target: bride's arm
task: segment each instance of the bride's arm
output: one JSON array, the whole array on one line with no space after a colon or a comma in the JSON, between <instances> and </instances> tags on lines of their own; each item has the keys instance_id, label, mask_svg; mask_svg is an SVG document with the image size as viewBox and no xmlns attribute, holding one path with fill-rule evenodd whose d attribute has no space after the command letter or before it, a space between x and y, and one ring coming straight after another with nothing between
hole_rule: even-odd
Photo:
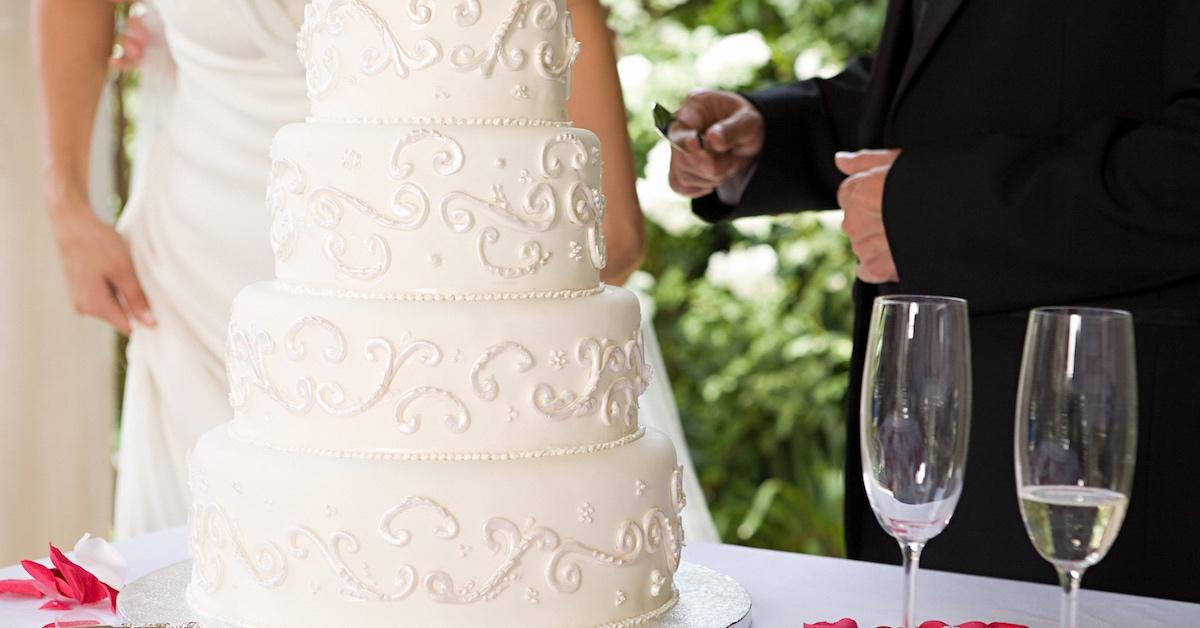
<instances>
[{"instance_id":1,"label":"bride's arm","mask_svg":"<svg viewBox=\"0 0 1200 628\"><path fill-rule=\"evenodd\" d=\"M33 13L36 64L39 77L40 119L44 160L43 181L45 198L74 306L78 312L103 319L127 335L130 331L130 314L149 326L155 323L135 274L128 247L114 229L96 216L88 199L88 171L94 120L107 73L113 43L114 11L112 3L95 0L36 0Z\"/></svg>"},{"instance_id":2,"label":"bride's arm","mask_svg":"<svg viewBox=\"0 0 1200 628\"><path fill-rule=\"evenodd\" d=\"M607 11L597 0L567 0L567 6L572 15L576 37L581 42L582 50L574 69L568 112L577 126L594 132L599 138L603 149L604 167L602 186L607 202L604 232L608 243L609 263L602 273L603 281L620 286L640 266L644 253L644 228L642 212L636 195L634 164L622 93L616 69L616 58L612 34L606 24Z\"/></svg>"}]
</instances>

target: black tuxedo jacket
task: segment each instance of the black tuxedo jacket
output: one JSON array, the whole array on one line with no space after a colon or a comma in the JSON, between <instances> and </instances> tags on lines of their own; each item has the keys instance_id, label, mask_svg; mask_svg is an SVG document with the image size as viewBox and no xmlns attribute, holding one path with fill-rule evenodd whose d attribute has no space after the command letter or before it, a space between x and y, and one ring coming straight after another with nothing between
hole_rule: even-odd
<instances>
[{"instance_id":1,"label":"black tuxedo jacket","mask_svg":"<svg viewBox=\"0 0 1200 628\"><path fill-rule=\"evenodd\" d=\"M1194 575L1200 560L1197 522L1200 516L1200 271L1200 0L892 0L876 54L855 60L836 78L801 81L748 95L766 118L766 141L754 175L737 207L725 205L713 195L694 202L695 213L710 221L836 206L835 190L843 178L833 166L834 151L864 148L902 148L885 184L884 223L901 282L882 286L856 284L856 347L850 388L846 482L846 538L851 557L897 562L900 550L875 522L861 487L857 420L863 343L872 298L883 291L966 297L971 308L975 403L965 491L948 530L930 543L922 561L933 568L1051 582L1054 570L1034 553L1019 518L1013 470L1013 413L1021 347L1029 307L1058 304L1088 304L1127 308L1136 316L1140 399L1139 452L1131 510L1111 554L1084 577L1084 586L1200 601Z\"/></svg>"}]
</instances>

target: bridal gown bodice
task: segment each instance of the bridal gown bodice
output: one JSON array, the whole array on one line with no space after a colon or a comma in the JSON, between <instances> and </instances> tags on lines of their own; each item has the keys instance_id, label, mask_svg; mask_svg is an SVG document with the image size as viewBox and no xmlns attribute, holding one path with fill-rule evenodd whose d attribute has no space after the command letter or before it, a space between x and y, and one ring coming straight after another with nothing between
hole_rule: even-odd
<instances>
[{"instance_id":1,"label":"bridal gown bodice","mask_svg":"<svg viewBox=\"0 0 1200 628\"><path fill-rule=\"evenodd\" d=\"M132 192L118 228L130 243L138 274L159 325L151 327L138 326L130 338L119 460L115 533L126 536L182 523L186 516L186 453L204 431L229 418L223 360L225 332L231 299L242 286L272 277L273 263L267 238L269 219L263 203L270 139L281 125L303 119L308 110L302 67L294 53L295 34L303 16L304 0L156 0L153 6L162 22L162 35L147 56L138 104L139 146L135 153Z\"/></svg>"},{"instance_id":2,"label":"bridal gown bodice","mask_svg":"<svg viewBox=\"0 0 1200 628\"><path fill-rule=\"evenodd\" d=\"M231 417L223 357L231 302L236 292L250 283L273 278L273 259L268 237L270 219L264 203L271 139L282 125L304 119L309 110L302 65L294 50L306 0L154 0L154 8L161 19L166 44L148 52L139 94L139 138L131 196L118 228L131 245L137 271L159 325L135 327L129 346L116 501L116 533L119 538L184 523L188 513L186 454L203 433ZM658 366L658 375L643 400L643 421L670 434L687 469L684 486L690 497L684 530L694 540L716 540L716 533L688 457L680 423L663 367ZM648 358L661 365L657 350Z\"/></svg>"}]
</instances>

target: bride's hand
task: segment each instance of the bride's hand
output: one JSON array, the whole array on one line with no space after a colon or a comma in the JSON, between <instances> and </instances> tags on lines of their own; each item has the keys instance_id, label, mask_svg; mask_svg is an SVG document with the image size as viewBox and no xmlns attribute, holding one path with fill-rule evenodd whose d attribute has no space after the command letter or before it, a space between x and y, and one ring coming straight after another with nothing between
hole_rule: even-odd
<instances>
[{"instance_id":1,"label":"bride's hand","mask_svg":"<svg viewBox=\"0 0 1200 628\"><path fill-rule=\"evenodd\" d=\"M119 54L114 49L114 54L109 62L112 68L119 71L129 71L137 68L144 59L146 48L151 44L152 36L150 31L140 14L131 14L125 21L118 36ZM117 3L128 3L130 0L112 0Z\"/></svg>"},{"instance_id":2,"label":"bride's hand","mask_svg":"<svg viewBox=\"0 0 1200 628\"><path fill-rule=\"evenodd\" d=\"M55 233L72 303L77 312L103 320L128 336L131 331L131 316L147 326L154 326L156 322L136 274L128 245L112 227L100 220L86 203L75 203L52 212Z\"/></svg>"}]
</instances>

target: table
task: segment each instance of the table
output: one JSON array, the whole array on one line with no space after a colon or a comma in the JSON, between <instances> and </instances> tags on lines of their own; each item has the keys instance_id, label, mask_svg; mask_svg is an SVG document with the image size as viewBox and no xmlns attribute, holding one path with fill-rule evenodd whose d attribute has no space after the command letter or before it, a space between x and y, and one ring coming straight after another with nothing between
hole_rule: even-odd
<instances>
[{"instance_id":1,"label":"table","mask_svg":"<svg viewBox=\"0 0 1200 628\"><path fill-rule=\"evenodd\" d=\"M683 558L727 573L740 581L754 598L754 628L797 628L805 621L834 620L851 615L865 628L896 621L899 616L901 572L898 567L846 560L746 548L736 546L698 543L687 546ZM919 603L920 617L958 623L971 620L1017 622L1036 628L1055 628L1058 614L1058 591L1056 587L926 570L920 574ZM1083 590L1081 595L1080 625L1087 628L1139 628L1200 626L1200 605ZM118 548L129 559L131 579L186 558L184 529L174 528L118 543ZM53 612L35 610L40 602L8 598L0 600L0 628L39 628L54 618ZM25 576L19 566L0 569L0 579Z\"/></svg>"}]
</instances>

